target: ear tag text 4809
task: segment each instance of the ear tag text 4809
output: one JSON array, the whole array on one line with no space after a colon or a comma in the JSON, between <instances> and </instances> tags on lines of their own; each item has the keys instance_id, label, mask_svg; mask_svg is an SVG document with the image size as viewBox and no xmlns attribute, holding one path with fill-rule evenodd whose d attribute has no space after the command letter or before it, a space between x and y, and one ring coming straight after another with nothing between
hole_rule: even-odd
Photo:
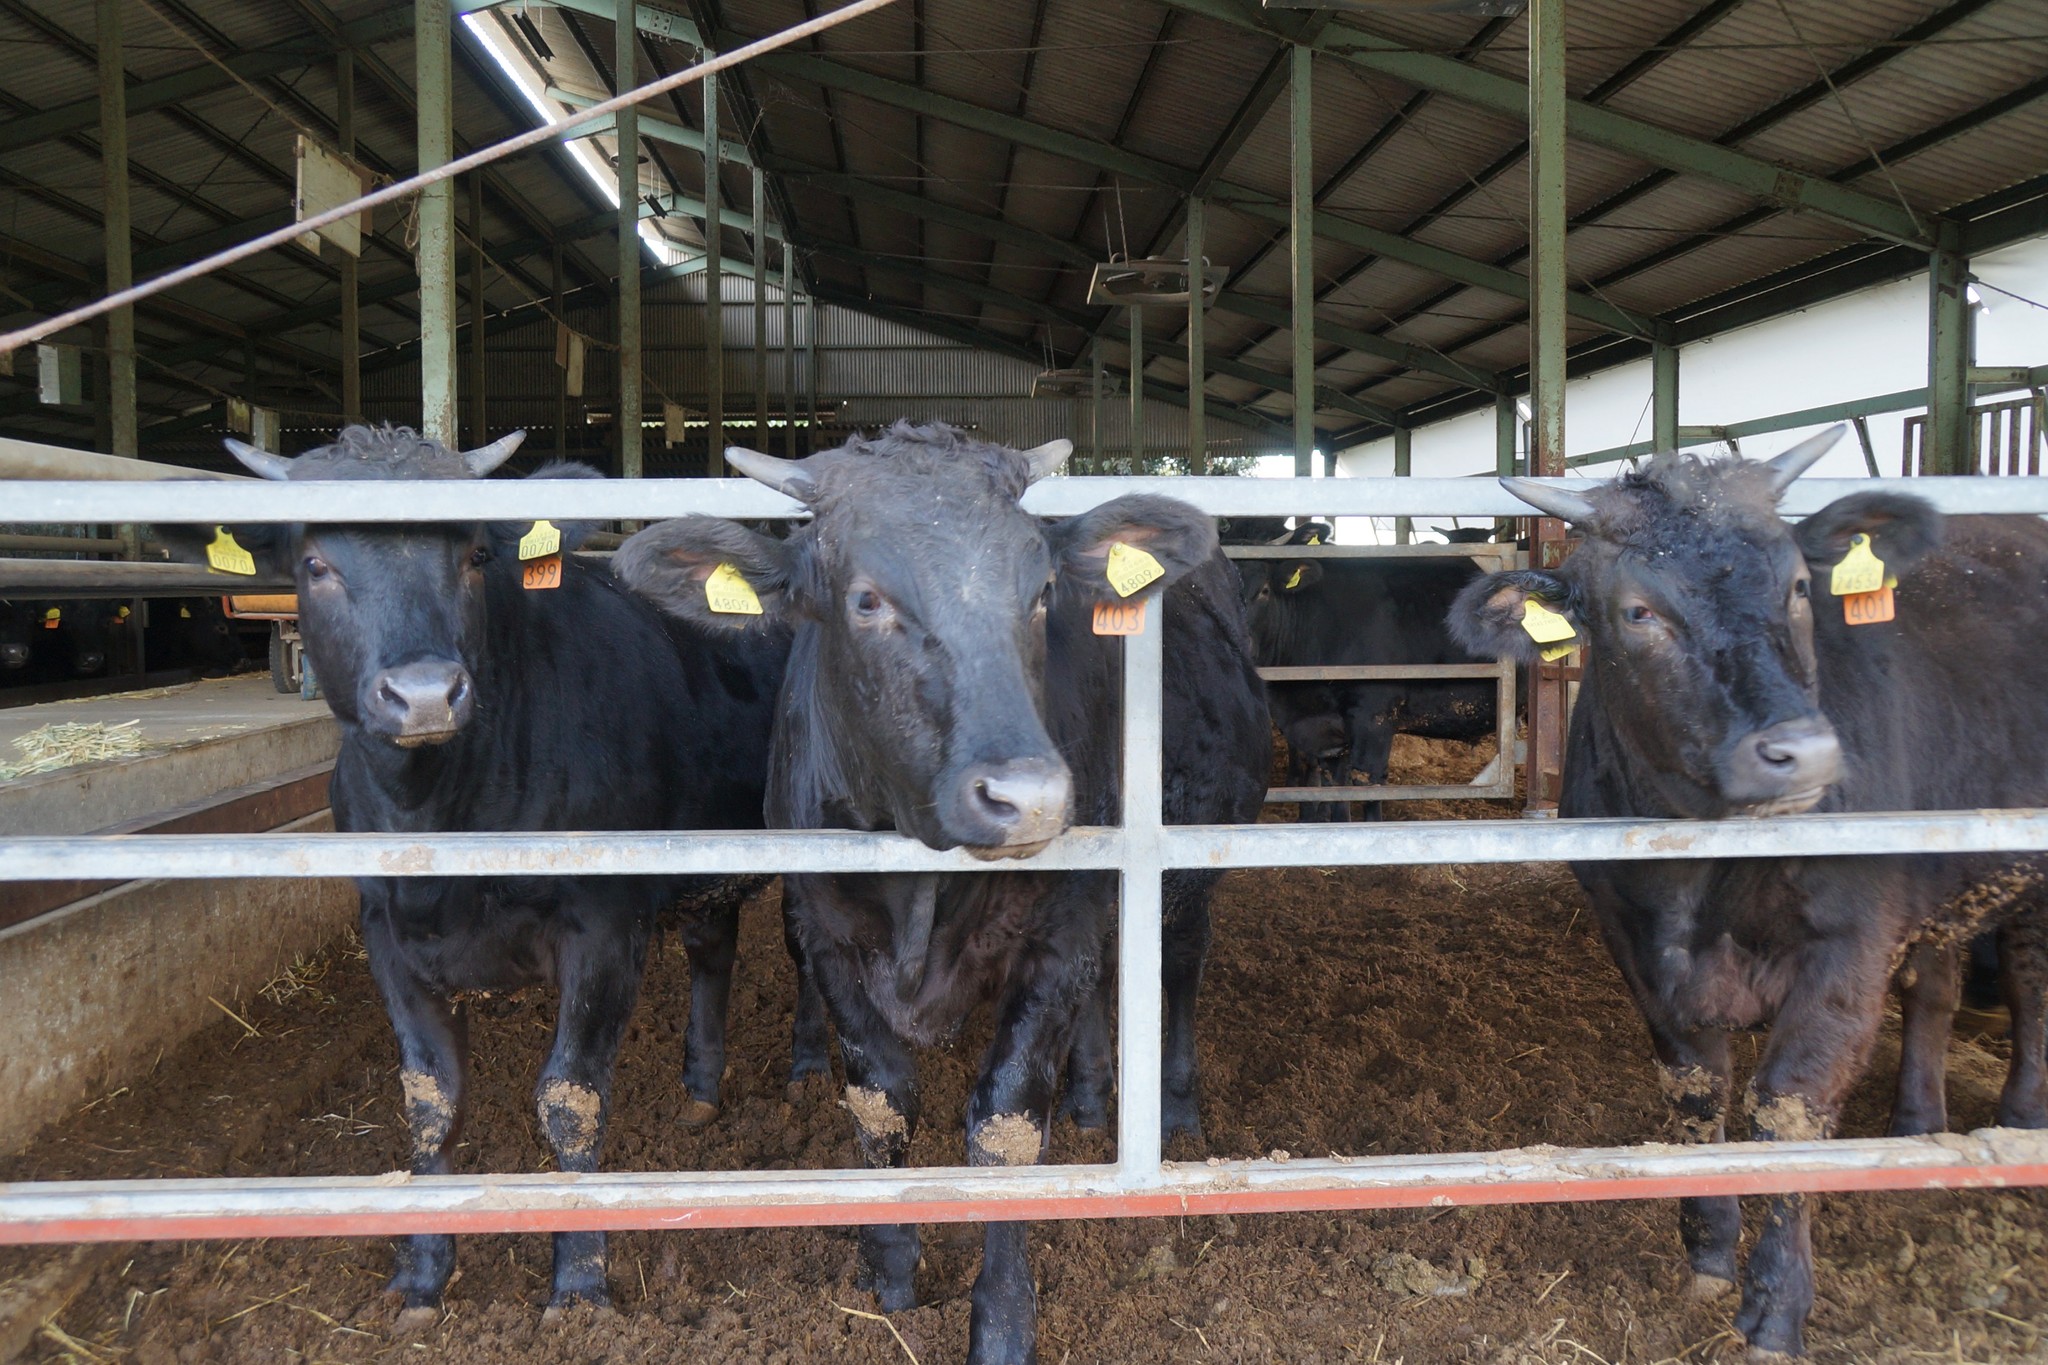
<instances>
[{"instance_id":1,"label":"ear tag text 4809","mask_svg":"<svg viewBox=\"0 0 2048 1365\"><path fill-rule=\"evenodd\" d=\"M256 568L253 555L239 544L225 526L218 526L215 537L206 548L206 556L209 566L216 571L241 576L255 576Z\"/></svg>"},{"instance_id":2,"label":"ear tag text 4809","mask_svg":"<svg viewBox=\"0 0 2048 1365\"><path fill-rule=\"evenodd\" d=\"M1112 542L1107 555L1106 579L1120 597L1128 597L1164 576L1165 571L1157 559L1145 550L1119 542Z\"/></svg>"},{"instance_id":3,"label":"ear tag text 4809","mask_svg":"<svg viewBox=\"0 0 2048 1365\"><path fill-rule=\"evenodd\" d=\"M714 613L729 614L763 615L763 607L754 589L731 563L720 563L704 582L708 608Z\"/></svg>"},{"instance_id":4,"label":"ear tag text 4809","mask_svg":"<svg viewBox=\"0 0 2048 1365\"><path fill-rule=\"evenodd\" d=\"M542 558L557 554L562 544L562 532L548 520L538 520L519 541L518 554L522 561Z\"/></svg>"},{"instance_id":5,"label":"ear tag text 4809","mask_svg":"<svg viewBox=\"0 0 2048 1365\"><path fill-rule=\"evenodd\" d=\"M1830 587L1833 594L1839 596L1878 592L1884 588L1886 578L1885 567L1872 550L1868 534L1858 533L1852 537L1849 549L1831 571Z\"/></svg>"}]
</instances>

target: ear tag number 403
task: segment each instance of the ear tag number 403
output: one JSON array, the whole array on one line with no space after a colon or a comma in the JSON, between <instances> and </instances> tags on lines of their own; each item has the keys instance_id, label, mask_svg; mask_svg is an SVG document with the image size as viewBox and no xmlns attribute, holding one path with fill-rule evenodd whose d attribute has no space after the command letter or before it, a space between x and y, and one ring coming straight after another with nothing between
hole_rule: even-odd
<instances>
[{"instance_id":1,"label":"ear tag number 403","mask_svg":"<svg viewBox=\"0 0 2048 1365\"><path fill-rule=\"evenodd\" d=\"M1576 633L1569 619L1562 614L1551 609L1534 597L1525 599L1522 627L1532 640L1544 647L1540 651L1541 660L1548 662L1563 658L1575 647Z\"/></svg>"},{"instance_id":2,"label":"ear tag number 403","mask_svg":"<svg viewBox=\"0 0 2048 1365\"><path fill-rule=\"evenodd\" d=\"M242 576L255 576L256 568L253 555L238 543L226 526L218 526L213 540L208 545L205 552L208 564L214 571Z\"/></svg>"},{"instance_id":3,"label":"ear tag number 403","mask_svg":"<svg viewBox=\"0 0 2048 1365\"><path fill-rule=\"evenodd\" d=\"M755 591L742 574L730 563L720 563L704 581L708 608L714 613L727 614L763 615L763 607Z\"/></svg>"}]
</instances>

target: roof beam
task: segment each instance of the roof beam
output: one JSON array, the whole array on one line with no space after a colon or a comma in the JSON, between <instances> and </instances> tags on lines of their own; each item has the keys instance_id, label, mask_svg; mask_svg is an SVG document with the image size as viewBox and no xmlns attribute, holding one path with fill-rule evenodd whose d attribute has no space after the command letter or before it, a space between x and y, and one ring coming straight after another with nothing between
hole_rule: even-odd
<instances>
[{"instance_id":1,"label":"roof beam","mask_svg":"<svg viewBox=\"0 0 2048 1365\"><path fill-rule=\"evenodd\" d=\"M1672 171L1716 180L1784 208L1810 210L1876 236L1926 248L1932 246L1932 230L1924 220L1899 203L1830 182L1825 176L1795 170L1712 142L1686 135L1578 99L1567 103L1567 136L1620 152ZM1318 52L1525 123L1530 95L1525 81L1484 70L1449 57L1417 51L1348 23L1332 23L1311 44ZM1165 4L1279 41L1293 41L1238 0L1162 0Z\"/></svg>"}]
</instances>

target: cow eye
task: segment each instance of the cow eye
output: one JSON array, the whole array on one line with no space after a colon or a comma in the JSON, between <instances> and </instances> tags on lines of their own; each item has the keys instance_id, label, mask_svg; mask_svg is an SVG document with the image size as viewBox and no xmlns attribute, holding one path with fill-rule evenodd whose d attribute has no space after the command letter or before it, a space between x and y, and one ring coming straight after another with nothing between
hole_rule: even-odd
<instances>
[{"instance_id":1,"label":"cow eye","mask_svg":"<svg viewBox=\"0 0 2048 1365\"><path fill-rule=\"evenodd\" d=\"M1810 595L1810 587L1809 580L1802 578L1794 581L1793 594L1795 598L1802 600L1808 599Z\"/></svg>"},{"instance_id":2,"label":"cow eye","mask_svg":"<svg viewBox=\"0 0 2048 1365\"><path fill-rule=\"evenodd\" d=\"M864 587L855 590L851 596L851 608L858 617L870 618L879 614L884 605L881 595L873 589Z\"/></svg>"},{"instance_id":3,"label":"cow eye","mask_svg":"<svg viewBox=\"0 0 2048 1365\"><path fill-rule=\"evenodd\" d=\"M309 580L317 581L327 578L331 572L330 566L317 555L307 555L302 563L306 575Z\"/></svg>"},{"instance_id":4,"label":"cow eye","mask_svg":"<svg viewBox=\"0 0 2048 1365\"><path fill-rule=\"evenodd\" d=\"M1627 607L1624 614L1626 619L1630 624L1643 625L1654 622L1658 619L1655 611L1643 604L1637 603Z\"/></svg>"},{"instance_id":5,"label":"cow eye","mask_svg":"<svg viewBox=\"0 0 2048 1365\"><path fill-rule=\"evenodd\" d=\"M469 558L470 564L475 567L481 567L491 560L492 554L488 546L479 546L471 551Z\"/></svg>"}]
</instances>

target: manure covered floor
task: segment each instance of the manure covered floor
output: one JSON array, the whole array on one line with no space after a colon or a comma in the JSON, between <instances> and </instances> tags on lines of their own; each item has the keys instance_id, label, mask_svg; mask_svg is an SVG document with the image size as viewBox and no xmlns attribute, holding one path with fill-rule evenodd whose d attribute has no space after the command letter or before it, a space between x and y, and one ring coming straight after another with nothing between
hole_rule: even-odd
<instances>
[{"instance_id":1,"label":"manure covered floor","mask_svg":"<svg viewBox=\"0 0 2048 1365\"><path fill-rule=\"evenodd\" d=\"M1362 1154L1625 1143L1666 1134L1645 1037L1563 867L1542 865L1236 872L1222 883L1200 1021L1206 1139L1170 1155ZM1729 1305L1688 1302L1672 1205L1643 1203L1038 1224L1032 1234L1041 1298L1042 1362L1496 1362L1500 1364L1740 1361ZM616 1234L610 1243L613 1309L542 1323L550 1248L541 1236L466 1240L444 1317L403 1340L381 1291L391 1254L383 1239L143 1245L111 1249L26 1356L92 1362L454 1362L465 1365L624 1365L628 1362L950 1362L964 1355L978 1228L928 1227L918 1309L895 1317L900 1343L852 1283L854 1244L846 1232L810 1230ZM344 943L243 1003L216 1027L0 1166L0 1179L385 1172L403 1159L393 1044L359 951ZM1983 1191L1818 1197L1819 1298L1808 1340L1819 1363L2048 1360L2048 1195ZM606 1164L611 1169L745 1169L854 1165L855 1145L835 1092L785 1098L791 984L772 891L749 907L732 1008L734 1069L723 1114L701 1131L680 1124L679 1064L689 985L679 941L660 942L621 1063ZM461 1162L472 1171L546 1168L529 1097L552 1025L551 998L485 1001L472 1023L474 1103ZM924 1057L925 1117L913 1160L957 1164L962 1100L986 1030L972 1027L954 1048ZM1951 1055L1952 1126L1988 1124L2004 1068L2002 1040L1959 1035ZM1407 780L1458 780L1485 754L1403 738L1396 771ZM1849 1134L1882 1132L1897 1044L1890 1031L1846 1119ZM0 1291L65 1256L64 1250L0 1250ZM1055 1156L1105 1160L1110 1144L1060 1125ZM1395 819L1500 813L1477 802L1396 808Z\"/></svg>"}]
</instances>

